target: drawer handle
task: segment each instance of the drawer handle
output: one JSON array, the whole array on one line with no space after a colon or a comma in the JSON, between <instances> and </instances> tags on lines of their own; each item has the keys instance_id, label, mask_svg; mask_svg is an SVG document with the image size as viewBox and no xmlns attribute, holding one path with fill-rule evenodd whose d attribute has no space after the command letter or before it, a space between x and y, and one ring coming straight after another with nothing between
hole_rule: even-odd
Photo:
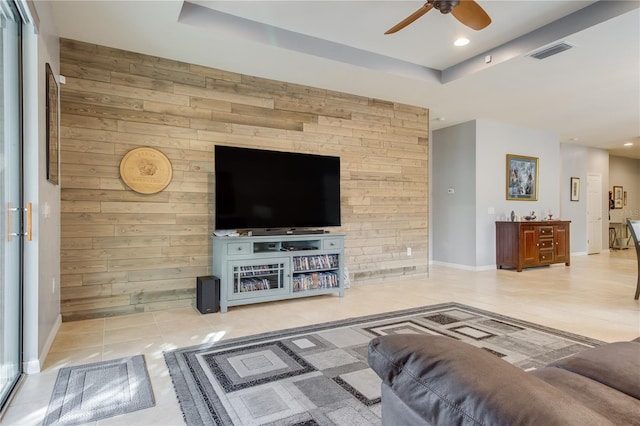
<instances>
[{"instance_id":1,"label":"drawer handle","mask_svg":"<svg viewBox=\"0 0 640 426\"><path fill-rule=\"evenodd\" d=\"M238 251L242 251L242 247L238 247L237 249Z\"/></svg>"}]
</instances>

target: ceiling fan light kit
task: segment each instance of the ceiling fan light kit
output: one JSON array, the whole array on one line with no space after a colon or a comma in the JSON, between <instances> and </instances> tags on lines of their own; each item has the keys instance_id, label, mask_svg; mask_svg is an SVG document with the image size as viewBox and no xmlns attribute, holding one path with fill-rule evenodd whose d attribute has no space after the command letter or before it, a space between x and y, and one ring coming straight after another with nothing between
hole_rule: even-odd
<instances>
[{"instance_id":1,"label":"ceiling fan light kit","mask_svg":"<svg viewBox=\"0 0 640 426\"><path fill-rule=\"evenodd\" d=\"M451 13L455 18L463 24L475 30L480 30L486 27L491 23L491 19L478 3L473 0L428 0L422 7L394 26L385 32L385 34L392 34L404 28L418 19L434 8L438 10L443 14L447 14Z\"/></svg>"},{"instance_id":2,"label":"ceiling fan light kit","mask_svg":"<svg viewBox=\"0 0 640 426\"><path fill-rule=\"evenodd\" d=\"M459 4L461 0L452 0L450 1L433 1L433 6L443 14L446 14L452 12L453 8Z\"/></svg>"}]
</instances>

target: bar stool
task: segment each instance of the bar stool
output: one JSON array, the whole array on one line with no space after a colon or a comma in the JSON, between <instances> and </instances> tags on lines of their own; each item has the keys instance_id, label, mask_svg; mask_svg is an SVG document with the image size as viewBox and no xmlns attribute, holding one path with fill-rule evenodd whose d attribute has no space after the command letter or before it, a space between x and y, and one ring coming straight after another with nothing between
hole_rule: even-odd
<instances>
[{"instance_id":1,"label":"bar stool","mask_svg":"<svg viewBox=\"0 0 640 426\"><path fill-rule=\"evenodd\" d=\"M617 237L617 235L615 227L609 227L609 248L612 249L614 248L615 241Z\"/></svg>"}]
</instances>

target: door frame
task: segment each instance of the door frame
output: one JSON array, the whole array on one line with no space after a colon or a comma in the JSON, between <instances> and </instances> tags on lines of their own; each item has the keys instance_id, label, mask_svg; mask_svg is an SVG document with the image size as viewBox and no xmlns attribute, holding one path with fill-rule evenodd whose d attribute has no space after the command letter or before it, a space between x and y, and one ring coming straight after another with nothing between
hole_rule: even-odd
<instances>
[{"instance_id":1,"label":"door frame","mask_svg":"<svg viewBox=\"0 0 640 426\"><path fill-rule=\"evenodd\" d=\"M3 119L4 126L1 130L4 134L3 145L0 149L3 153L5 174L5 181L2 186L1 207L7 216L2 216L6 225L6 235L0 235L3 244L6 249L2 251L3 267L0 272L3 278L0 282L4 296L1 301L2 307L1 313L5 322L11 326L11 332L5 333L5 325L3 325L1 340L6 353L2 353L2 369L7 371L2 373L4 383L0 397L0 419L6 410L25 376L23 361L24 321L24 293L23 289L24 277L24 241L25 223L24 196L24 176L23 91L23 41L22 37L24 21L16 2L9 0L2 0L2 12L15 28L3 35L2 40L5 57L10 59L7 63L10 68L3 68L3 81L14 89L2 91L10 96L3 100L5 113ZM10 353L5 350L15 348ZM9 296L12 300L5 300Z\"/></svg>"},{"instance_id":2,"label":"door frame","mask_svg":"<svg viewBox=\"0 0 640 426\"><path fill-rule=\"evenodd\" d=\"M602 175L599 173L587 173L586 210L587 222L586 224L587 228L586 232L587 238L587 254L597 254L602 252L603 223L604 221L603 216ZM591 215L597 216L601 226L596 231L592 230L591 221ZM592 188L591 178L597 178L597 184ZM598 206L598 209L595 213L590 209L594 206ZM595 197L590 194L594 188L596 193ZM599 242L597 247L592 244L592 241ZM597 232L599 233L597 237L592 232Z\"/></svg>"}]
</instances>

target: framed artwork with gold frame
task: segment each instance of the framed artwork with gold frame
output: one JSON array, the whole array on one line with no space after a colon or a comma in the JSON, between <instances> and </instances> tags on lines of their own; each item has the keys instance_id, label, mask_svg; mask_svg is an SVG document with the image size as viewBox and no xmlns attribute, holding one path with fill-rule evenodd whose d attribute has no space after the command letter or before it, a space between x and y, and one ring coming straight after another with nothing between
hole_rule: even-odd
<instances>
[{"instance_id":1,"label":"framed artwork with gold frame","mask_svg":"<svg viewBox=\"0 0 640 426\"><path fill-rule=\"evenodd\" d=\"M613 192L614 208L617 209L622 209L623 207L623 187L621 186L613 186Z\"/></svg>"},{"instance_id":2,"label":"framed artwork with gold frame","mask_svg":"<svg viewBox=\"0 0 640 426\"><path fill-rule=\"evenodd\" d=\"M538 183L539 159L535 157L507 154L506 159L506 200L538 201Z\"/></svg>"}]
</instances>

